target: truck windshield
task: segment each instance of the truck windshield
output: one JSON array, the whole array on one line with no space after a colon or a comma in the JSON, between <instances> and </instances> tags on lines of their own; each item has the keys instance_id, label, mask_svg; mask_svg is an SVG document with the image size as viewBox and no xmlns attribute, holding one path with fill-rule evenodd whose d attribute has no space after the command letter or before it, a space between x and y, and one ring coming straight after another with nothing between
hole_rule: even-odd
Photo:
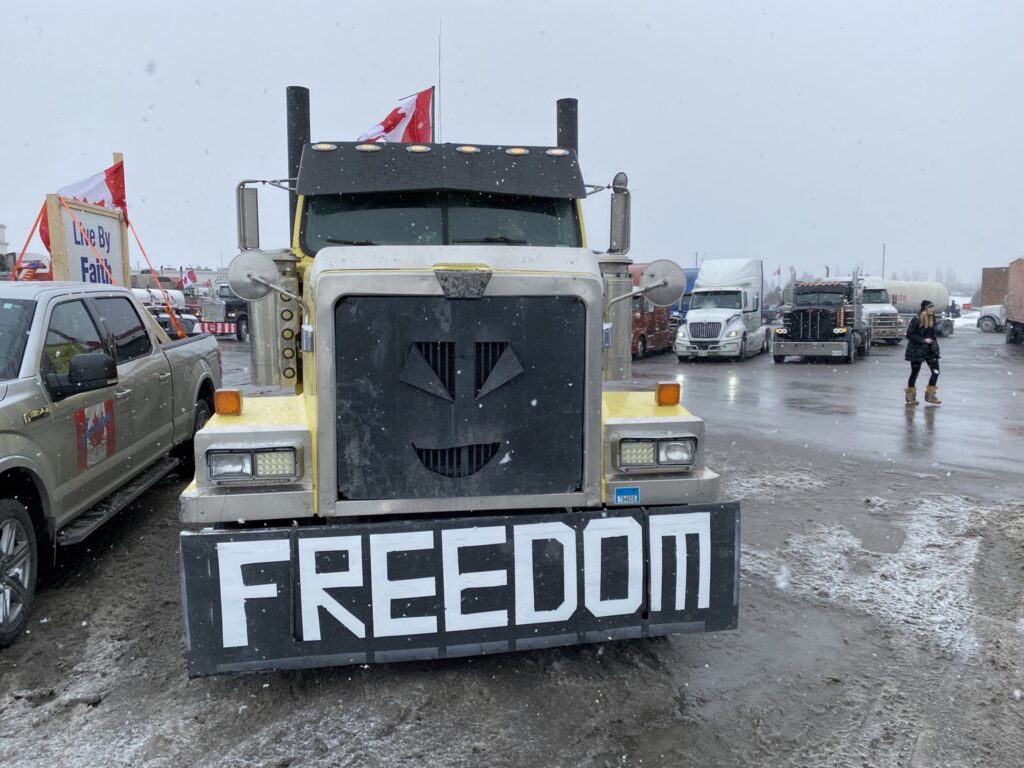
<instances>
[{"instance_id":1,"label":"truck windshield","mask_svg":"<svg viewBox=\"0 0 1024 768\"><path fill-rule=\"evenodd\" d=\"M797 293L795 297L795 304L798 306L840 306L844 301L844 294L835 292L806 292L804 293Z\"/></svg>"},{"instance_id":2,"label":"truck windshield","mask_svg":"<svg viewBox=\"0 0 1024 768\"><path fill-rule=\"evenodd\" d=\"M20 370L35 307L35 301L0 299L0 381L16 378Z\"/></svg>"},{"instance_id":3,"label":"truck windshield","mask_svg":"<svg viewBox=\"0 0 1024 768\"><path fill-rule=\"evenodd\" d=\"M349 195L314 196L307 199L302 236L304 251L313 254L330 245L441 245L494 244L554 247L581 247L580 229L574 201L568 199L442 191L424 191Z\"/></svg>"},{"instance_id":4,"label":"truck windshield","mask_svg":"<svg viewBox=\"0 0 1024 768\"><path fill-rule=\"evenodd\" d=\"M731 291L729 292L701 292L693 294L690 303L690 310L703 309L734 309L738 310L742 308L740 292Z\"/></svg>"},{"instance_id":5,"label":"truck windshield","mask_svg":"<svg viewBox=\"0 0 1024 768\"><path fill-rule=\"evenodd\" d=\"M863 292L863 304L887 304L891 303L887 289L881 288L865 288Z\"/></svg>"}]
</instances>

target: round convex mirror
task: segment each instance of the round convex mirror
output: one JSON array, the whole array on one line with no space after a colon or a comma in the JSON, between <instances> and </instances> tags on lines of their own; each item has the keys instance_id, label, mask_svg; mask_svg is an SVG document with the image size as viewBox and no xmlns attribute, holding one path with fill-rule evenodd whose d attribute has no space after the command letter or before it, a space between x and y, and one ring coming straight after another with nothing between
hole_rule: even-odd
<instances>
[{"instance_id":1,"label":"round convex mirror","mask_svg":"<svg viewBox=\"0 0 1024 768\"><path fill-rule=\"evenodd\" d=\"M258 251L244 251L235 257L230 263L228 269L228 282L231 289L239 298L249 301L257 301L265 297L271 292L271 288L251 278L251 274L271 284L276 284L278 272L274 262L265 253Z\"/></svg>"},{"instance_id":2,"label":"round convex mirror","mask_svg":"<svg viewBox=\"0 0 1024 768\"><path fill-rule=\"evenodd\" d=\"M655 286L643 292L644 296L653 304L657 306L668 306L677 302L683 295L686 285L686 275L682 268L673 261L662 259L650 263L645 269L639 281L641 287L651 285Z\"/></svg>"}]
</instances>

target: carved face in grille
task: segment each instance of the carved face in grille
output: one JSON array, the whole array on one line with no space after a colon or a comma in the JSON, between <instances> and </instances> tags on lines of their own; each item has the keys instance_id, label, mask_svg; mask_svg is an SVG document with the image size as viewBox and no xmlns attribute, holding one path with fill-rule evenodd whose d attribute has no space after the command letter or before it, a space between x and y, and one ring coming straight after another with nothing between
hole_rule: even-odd
<instances>
[{"instance_id":1,"label":"carved face in grille","mask_svg":"<svg viewBox=\"0 0 1024 768\"><path fill-rule=\"evenodd\" d=\"M454 404L456 392L456 357L454 341L416 342L410 346L400 380L410 386ZM493 459L500 447L500 440L438 448L438 447L414 445L418 458L428 470L447 477L466 477L477 472ZM511 345L504 341L479 341L474 343L474 399L479 400L525 372Z\"/></svg>"},{"instance_id":2,"label":"carved face in grille","mask_svg":"<svg viewBox=\"0 0 1024 768\"><path fill-rule=\"evenodd\" d=\"M575 297L488 297L472 300L417 296L376 297L363 296L341 298L336 307L335 354L336 358L338 489L340 499L426 498L533 493L573 492L582 486L582 469L585 380L585 307Z\"/></svg>"}]
</instances>

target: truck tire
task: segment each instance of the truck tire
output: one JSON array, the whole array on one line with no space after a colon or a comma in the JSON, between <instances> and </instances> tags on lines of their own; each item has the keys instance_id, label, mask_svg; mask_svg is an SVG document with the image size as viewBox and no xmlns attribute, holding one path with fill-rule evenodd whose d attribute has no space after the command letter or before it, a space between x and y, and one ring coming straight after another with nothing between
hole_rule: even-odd
<instances>
[{"instance_id":1,"label":"truck tire","mask_svg":"<svg viewBox=\"0 0 1024 768\"><path fill-rule=\"evenodd\" d=\"M894 346L900 344L902 340L899 338L891 339L884 339L885 344L889 346Z\"/></svg>"},{"instance_id":2,"label":"truck tire","mask_svg":"<svg viewBox=\"0 0 1024 768\"><path fill-rule=\"evenodd\" d=\"M979 329L985 332L995 332L997 329L996 323L994 319L986 316L979 320L978 325Z\"/></svg>"},{"instance_id":3,"label":"truck tire","mask_svg":"<svg viewBox=\"0 0 1024 768\"><path fill-rule=\"evenodd\" d=\"M768 353L769 349L769 335L767 331L763 334L763 338L760 353L760 354L764 354Z\"/></svg>"},{"instance_id":4,"label":"truck tire","mask_svg":"<svg viewBox=\"0 0 1024 768\"><path fill-rule=\"evenodd\" d=\"M236 339L241 342L247 342L249 335L248 317L243 315L236 320Z\"/></svg>"},{"instance_id":5,"label":"truck tire","mask_svg":"<svg viewBox=\"0 0 1024 768\"><path fill-rule=\"evenodd\" d=\"M939 335L942 337L951 337L954 332L954 326L953 321L947 318L941 324L939 331Z\"/></svg>"},{"instance_id":6,"label":"truck tire","mask_svg":"<svg viewBox=\"0 0 1024 768\"><path fill-rule=\"evenodd\" d=\"M848 342L848 347L847 354L844 361L845 364L851 364L855 361L856 355L856 350L855 341L852 337Z\"/></svg>"},{"instance_id":7,"label":"truck tire","mask_svg":"<svg viewBox=\"0 0 1024 768\"><path fill-rule=\"evenodd\" d=\"M4 498L0 500L0 648L6 647L15 641L26 625L34 598L39 558L33 523L25 506L15 499Z\"/></svg>"},{"instance_id":8,"label":"truck tire","mask_svg":"<svg viewBox=\"0 0 1024 768\"><path fill-rule=\"evenodd\" d=\"M784 363L785 357L784 355L780 355L776 354L774 355L773 356L773 362L777 364L780 364Z\"/></svg>"},{"instance_id":9,"label":"truck tire","mask_svg":"<svg viewBox=\"0 0 1024 768\"><path fill-rule=\"evenodd\" d=\"M636 359L639 360L643 359L646 355L647 351L647 346L645 336L640 336L637 342L637 348Z\"/></svg>"},{"instance_id":10,"label":"truck tire","mask_svg":"<svg viewBox=\"0 0 1024 768\"><path fill-rule=\"evenodd\" d=\"M871 337L869 332L864 338L864 342L862 347L859 351L862 358L865 358L869 356L871 352L871 346L872 342Z\"/></svg>"},{"instance_id":11,"label":"truck tire","mask_svg":"<svg viewBox=\"0 0 1024 768\"><path fill-rule=\"evenodd\" d=\"M735 359L736 362L740 362L744 361L747 355L746 354L747 337L745 333L741 338L741 341L739 351Z\"/></svg>"}]
</instances>

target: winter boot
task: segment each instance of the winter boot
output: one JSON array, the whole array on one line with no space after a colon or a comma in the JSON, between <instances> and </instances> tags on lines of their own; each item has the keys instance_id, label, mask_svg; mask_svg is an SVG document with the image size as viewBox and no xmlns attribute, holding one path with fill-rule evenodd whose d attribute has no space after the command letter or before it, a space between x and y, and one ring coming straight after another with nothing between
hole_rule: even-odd
<instances>
[{"instance_id":1,"label":"winter boot","mask_svg":"<svg viewBox=\"0 0 1024 768\"><path fill-rule=\"evenodd\" d=\"M908 387L905 389L906 401L906 406L910 407L920 404L916 397L916 387Z\"/></svg>"},{"instance_id":2,"label":"winter boot","mask_svg":"<svg viewBox=\"0 0 1024 768\"><path fill-rule=\"evenodd\" d=\"M942 402L937 398L936 391L936 386L929 386L926 388L925 399L926 403L934 405L938 405Z\"/></svg>"}]
</instances>

